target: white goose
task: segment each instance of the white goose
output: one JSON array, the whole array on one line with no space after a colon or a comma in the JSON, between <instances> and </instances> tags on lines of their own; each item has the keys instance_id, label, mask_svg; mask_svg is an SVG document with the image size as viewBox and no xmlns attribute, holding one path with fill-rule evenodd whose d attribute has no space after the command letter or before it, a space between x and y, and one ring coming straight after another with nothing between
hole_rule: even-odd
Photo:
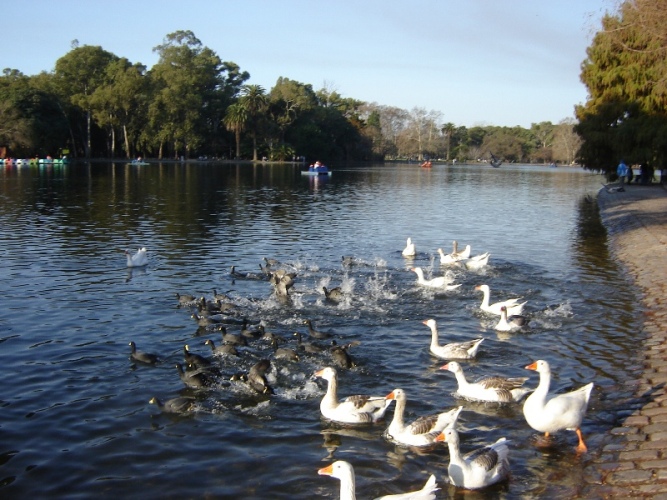
<instances>
[{"instance_id":1,"label":"white goose","mask_svg":"<svg viewBox=\"0 0 667 500\"><path fill-rule=\"evenodd\" d=\"M464 259L458 255L450 253L451 254L445 254L441 247L436 250L440 256L440 263L443 265L451 265L458 264Z\"/></svg>"},{"instance_id":2,"label":"white goose","mask_svg":"<svg viewBox=\"0 0 667 500\"><path fill-rule=\"evenodd\" d=\"M435 441L444 441L448 444L450 459L448 470L450 481L455 486L468 489L480 489L502 481L509 477L510 469L508 457L509 450L506 438L501 438L493 444L475 450L461 457L459 446L459 434L453 426L447 428L437 437Z\"/></svg>"},{"instance_id":3,"label":"white goose","mask_svg":"<svg viewBox=\"0 0 667 500\"><path fill-rule=\"evenodd\" d=\"M494 328L499 331L507 332L517 330L522 328L528 325L529 321L527 317L522 315L514 314L508 317L507 308L506 306L501 306L501 317L497 324L496 324Z\"/></svg>"},{"instance_id":4,"label":"white goose","mask_svg":"<svg viewBox=\"0 0 667 500\"><path fill-rule=\"evenodd\" d=\"M518 402L526 395L532 390L521 386L528 380L528 377L507 378L494 376L486 377L472 383L468 382L462 369L459 363L452 361L442 366L440 369L449 371L455 374L458 385L457 395L472 400L490 402Z\"/></svg>"},{"instance_id":5,"label":"white goose","mask_svg":"<svg viewBox=\"0 0 667 500\"><path fill-rule=\"evenodd\" d=\"M395 443L410 446L422 447L431 445L435 443L435 439L445 427L455 423L462 408L461 406L446 412L420 417L408 425L404 424L404 415L407 398L405 391L397 387L385 399L396 401L396 405L391 423L386 430L384 434L385 438Z\"/></svg>"},{"instance_id":6,"label":"white goose","mask_svg":"<svg viewBox=\"0 0 667 500\"><path fill-rule=\"evenodd\" d=\"M348 462L340 460L318 470L318 475L326 475L334 477L340 480L340 500L356 500L355 481L355 474L352 465ZM422 489L418 491L389 495L378 497L374 500L431 500L435 499L435 492L439 489L437 486L435 476L431 475Z\"/></svg>"},{"instance_id":7,"label":"white goose","mask_svg":"<svg viewBox=\"0 0 667 500\"><path fill-rule=\"evenodd\" d=\"M508 314L521 314L521 313L526 302L520 303L518 298L507 299L507 300L490 304L490 289L488 285L484 284L475 287L475 291L482 291L484 294L480 309L490 314L499 315L501 314L501 308L503 305L507 307Z\"/></svg>"},{"instance_id":8,"label":"white goose","mask_svg":"<svg viewBox=\"0 0 667 500\"><path fill-rule=\"evenodd\" d=\"M416 254L416 248L410 237L408 237L406 247L403 249L402 254L405 257L414 257Z\"/></svg>"},{"instance_id":9,"label":"white goose","mask_svg":"<svg viewBox=\"0 0 667 500\"><path fill-rule=\"evenodd\" d=\"M486 251L486 253L474 256L467 259L462 262L464 267L469 270L476 271L481 269L487 266L490 257L490 253Z\"/></svg>"},{"instance_id":10,"label":"white goose","mask_svg":"<svg viewBox=\"0 0 667 500\"><path fill-rule=\"evenodd\" d=\"M577 451L583 453L587 451L580 428L584 416L587 408L593 386L592 382L576 390L567 393L555 395L550 398L547 397L550 385L551 371L548 362L543 360L537 360L525 368L537 371L541 377L537 387L524 403L523 412L529 426L540 432L544 432L546 438L551 433L561 430L574 430L579 440Z\"/></svg>"},{"instance_id":11,"label":"white goose","mask_svg":"<svg viewBox=\"0 0 667 500\"><path fill-rule=\"evenodd\" d=\"M430 352L439 358L448 360L453 359L471 359L475 357L481 343L485 339L481 338L469 341L439 345L437 325L436 320L431 319L421 322L430 328L432 336L430 347Z\"/></svg>"},{"instance_id":12,"label":"white goose","mask_svg":"<svg viewBox=\"0 0 667 500\"><path fill-rule=\"evenodd\" d=\"M127 258L127 267L142 267L148 264L147 251L146 247L141 247L136 253L132 255L129 250L125 250L124 252Z\"/></svg>"},{"instance_id":13,"label":"white goose","mask_svg":"<svg viewBox=\"0 0 667 500\"><path fill-rule=\"evenodd\" d=\"M326 367L314 373L315 376L325 379L328 383L327 390L320 404L320 409L323 416L330 420L342 423L353 424L374 423L381 419L392 401L380 396L354 395L338 401L337 389L338 383L336 370L331 367Z\"/></svg>"},{"instance_id":14,"label":"white goose","mask_svg":"<svg viewBox=\"0 0 667 500\"><path fill-rule=\"evenodd\" d=\"M423 286L433 288L443 288L449 291L459 288L462 284L451 285L453 279L449 276L441 276L433 278L429 280L425 279L423 271L421 267L414 267L409 269L417 274L417 283Z\"/></svg>"}]
</instances>

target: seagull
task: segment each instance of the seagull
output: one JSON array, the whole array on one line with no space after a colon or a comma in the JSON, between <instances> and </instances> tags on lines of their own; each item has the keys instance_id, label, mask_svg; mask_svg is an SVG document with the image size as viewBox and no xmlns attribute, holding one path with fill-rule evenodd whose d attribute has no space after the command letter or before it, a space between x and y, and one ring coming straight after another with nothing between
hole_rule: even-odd
<instances>
[{"instance_id":1,"label":"seagull","mask_svg":"<svg viewBox=\"0 0 667 500\"><path fill-rule=\"evenodd\" d=\"M146 247L141 247L136 253L132 255L129 250L124 250L127 260L127 267L141 267L146 266L148 262L147 255L147 251Z\"/></svg>"}]
</instances>

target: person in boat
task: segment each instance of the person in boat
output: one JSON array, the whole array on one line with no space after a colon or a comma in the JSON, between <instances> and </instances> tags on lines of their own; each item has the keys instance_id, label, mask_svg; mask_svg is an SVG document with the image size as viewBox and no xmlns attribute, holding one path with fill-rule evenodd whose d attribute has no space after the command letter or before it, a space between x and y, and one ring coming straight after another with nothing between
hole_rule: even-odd
<instances>
[{"instance_id":1,"label":"person in boat","mask_svg":"<svg viewBox=\"0 0 667 500\"><path fill-rule=\"evenodd\" d=\"M328 172L328 168L319 161L316 161L314 164L309 167L309 172L313 172L322 173Z\"/></svg>"}]
</instances>

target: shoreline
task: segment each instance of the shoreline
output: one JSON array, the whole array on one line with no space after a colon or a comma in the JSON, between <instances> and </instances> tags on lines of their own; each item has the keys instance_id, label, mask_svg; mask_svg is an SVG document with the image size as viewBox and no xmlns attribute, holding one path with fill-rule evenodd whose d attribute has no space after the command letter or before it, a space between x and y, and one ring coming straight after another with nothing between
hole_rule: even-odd
<instances>
[{"instance_id":1,"label":"shoreline","mask_svg":"<svg viewBox=\"0 0 667 500\"><path fill-rule=\"evenodd\" d=\"M597 201L603 226L606 227L610 254L623 265L629 281L634 283L641 297L637 309L643 319L638 337L643 339L635 359L629 359L627 365L618 369L629 370L629 388L635 396L618 408L618 423L603 440L591 465L586 468L587 483L584 487L582 498L667 498L667 308L667 191L663 185L630 185L622 192L610 192L603 188L598 192Z\"/></svg>"}]
</instances>

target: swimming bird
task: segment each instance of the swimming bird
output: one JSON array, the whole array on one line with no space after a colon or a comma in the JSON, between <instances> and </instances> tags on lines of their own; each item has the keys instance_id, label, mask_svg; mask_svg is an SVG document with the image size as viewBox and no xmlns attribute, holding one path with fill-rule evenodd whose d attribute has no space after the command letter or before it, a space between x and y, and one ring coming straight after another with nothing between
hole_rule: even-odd
<instances>
[{"instance_id":1,"label":"swimming bird","mask_svg":"<svg viewBox=\"0 0 667 500\"><path fill-rule=\"evenodd\" d=\"M355 473L352 465L348 462L340 460L318 470L318 475L326 475L340 479L340 492L339 496L340 500L355 500L356 496ZM439 490L436 483L435 475L431 475L421 490L399 494L395 494L378 497L374 500L431 500L435 499L435 491Z\"/></svg>"},{"instance_id":2,"label":"swimming bird","mask_svg":"<svg viewBox=\"0 0 667 500\"><path fill-rule=\"evenodd\" d=\"M274 389L270 386L265 374L270 370L271 366L270 360L266 359L262 359L250 368L247 375L247 383L257 392L261 394L274 394Z\"/></svg>"},{"instance_id":3,"label":"swimming bird","mask_svg":"<svg viewBox=\"0 0 667 500\"><path fill-rule=\"evenodd\" d=\"M154 404L164 412L178 414L187 412L191 410L195 404L196 400L194 398L182 397L173 398L163 402L158 397L154 397L150 399L149 403Z\"/></svg>"},{"instance_id":4,"label":"swimming bird","mask_svg":"<svg viewBox=\"0 0 667 500\"><path fill-rule=\"evenodd\" d=\"M280 359L293 362L297 362L300 359L297 353L293 349L289 348L278 347L277 339L273 339L271 342L272 347L274 350L273 358Z\"/></svg>"},{"instance_id":5,"label":"swimming bird","mask_svg":"<svg viewBox=\"0 0 667 500\"><path fill-rule=\"evenodd\" d=\"M440 256L440 263L443 265L449 265L456 264L461 260L455 255L449 254L445 254L442 248L438 248L437 251Z\"/></svg>"},{"instance_id":6,"label":"swimming bird","mask_svg":"<svg viewBox=\"0 0 667 500\"><path fill-rule=\"evenodd\" d=\"M337 303L343 301L345 297L344 293L340 287L335 287L330 290L323 286L323 289L326 299Z\"/></svg>"},{"instance_id":7,"label":"swimming bird","mask_svg":"<svg viewBox=\"0 0 667 500\"><path fill-rule=\"evenodd\" d=\"M131 348L131 354L130 356L132 360L141 362L147 364L153 365L159 362L159 356L155 354L139 351L137 350L135 342L131 341L130 340L129 345Z\"/></svg>"},{"instance_id":8,"label":"swimming bird","mask_svg":"<svg viewBox=\"0 0 667 500\"><path fill-rule=\"evenodd\" d=\"M442 345L439 344L437 325L436 320L431 319L421 322L430 328L432 336L430 347L430 352L439 358L448 360L455 359L471 359L476 356L480 345L484 339L480 338L475 340L459 342Z\"/></svg>"},{"instance_id":9,"label":"swimming bird","mask_svg":"<svg viewBox=\"0 0 667 500\"><path fill-rule=\"evenodd\" d=\"M483 298L480 309L488 313L496 315L500 315L502 305L506 306L508 314L521 314L521 313L526 302L520 303L518 298L513 298L503 301L490 304L490 287L486 284L475 286L475 291L483 291Z\"/></svg>"},{"instance_id":10,"label":"swimming bird","mask_svg":"<svg viewBox=\"0 0 667 500\"><path fill-rule=\"evenodd\" d=\"M451 285L452 279L448 276L442 276L433 278L429 280L425 280L423 271L421 267L414 267L409 269L417 274L417 283L423 286L434 288L443 288L449 291L456 289L461 286L461 284Z\"/></svg>"},{"instance_id":11,"label":"swimming bird","mask_svg":"<svg viewBox=\"0 0 667 500\"><path fill-rule=\"evenodd\" d=\"M464 260L469 258L471 254L471 245L467 244L463 250L458 250L458 243L455 239L452 243L453 248L451 255L455 257L459 260Z\"/></svg>"},{"instance_id":12,"label":"swimming bird","mask_svg":"<svg viewBox=\"0 0 667 500\"><path fill-rule=\"evenodd\" d=\"M338 391L338 379L336 370L331 367L326 367L316 372L313 376L322 378L327 381L327 390L320 404L320 409L323 416L330 420L342 423L353 424L357 424L374 423L381 419L392 401L380 396L356 395L348 397L339 401L337 393Z\"/></svg>"},{"instance_id":13,"label":"swimming bird","mask_svg":"<svg viewBox=\"0 0 667 500\"><path fill-rule=\"evenodd\" d=\"M414 257L416 254L416 248L410 237L408 237L406 247L403 249L402 254L405 257Z\"/></svg>"},{"instance_id":14,"label":"swimming bird","mask_svg":"<svg viewBox=\"0 0 667 500\"><path fill-rule=\"evenodd\" d=\"M175 294L180 306L190 306L195 305L198 299L194 296L190 294L183 294L175 293Z\"/></svg>"},{"instance_id":15,"label":"swimming bird","mask_svg":"<svg viewBox=\"0 0 667 500\"><path fill-rule=\"evenodd\" d=\"M362 343L358 341L354 341L344 345L338 345L336 341L333 339L331 350L330 350L334 364L340 368L349 369L356 365L352 357L348 352L349 348L354 347Z\"/></svg>"},{"instance_id":16,"label":"swimming bird","mask_svg":"<svg viewBox=\"0 0 667 500\"><path fill-rule=\"evenodd\" d=\"M461 457L459 446L460 440L458 432L453 425L445 429L435 440L439 442L444 441L448 444L450 459L448 470L450 482L455 486L468 489L481 489L509 478L510 468L508 457L509 451L506 438L501 438L492 444L475 450Z\"/></svg>"},{"instance_id":17,"label":"swimming bird","mask_svg":"<svg viewBox=\"0 0 667 500\"><path fill-rule=\"evenodd\" d=\"M241 335L233 334L227 332L226 328L222 327L221 332L222 339L223 343L232 345L237 346L247 346L248 344L247 339Z\"/></svg>"},{"instance_id":18,"label":"swimming bird","mask_svg":"<svg viewBox=\"0 0 667 500\"><path fill-rule=\"evenodd\" d=\"M404 390L397 388L387 395L386 399L395 400L396 404L391 422L383 435L388 440L402 445L422 447L431 445L435 443L435 439L446 426L455 423L462 408L462 406L449 411L431 415L419 417L407 426L404 422L404 414L407 400L407 396Z\"/></svg>"},{"instance_id":19,"label":"swimming bird","mask_svg":"<svg viewBox=\"0 0 667 500\"><path fill-rule=\"evenodd\" d=\"M307 325L309 334L312 338L319 339L327 339L331 337L331 334L327 332L320 331L315 329L310 319L306 319L303 323Z\"/></svg>"},{"instance_id":20,"label":"swimming bird","mask_svg":"<svg viewBox=\"0 0 667 500\"><path fill-rule=\"evenodd\" d=\"M294 336L296 336L297 340L297 348L311 354L318 354L324 351L324 348L315 344L304 342L302 340L302 334L299 332L294 332Z\"/></svg>"},{"instance_id":21,"label":"swimming bird","mask_svg":"<svg viewBox=\"0 0 667 500\"><path fill-rule=\"evenodd\" d=\"M213 384L213 381L210 377L199 371L185 371L180 363L176 363L176 366L179 376L185 385L191 388L195 388L195 389L207 387Z\"/></svg>"},{"instance_id":22,"label":"swimming bird","mask_svg":"<svg viewBox=\"0 0 667 500\"><path fill-rule=\"evenodd\" d=\"M490 376L482 378L474 382L468 382L460 364L454 361L452 361L439 368L454 373L458 384L458 388L456 394L467 399L478 401L495 402L518 402L532 390L522 387L529 377L506 378L495 376Z\"/></svg>"},{"instance_id":23,"label":"swimming bird","mask_svg":"<svg viewBox=\"0 0 667 500\"><path fill-rule=\"evenodd\" d=\"M132 255L129 250L124 250L127 260L127 267L141 267L146 266L148 262L147 255L147 251L146 247L141 247L136 253Z\"/></svg>"},{"instance_id":24,"label":"swimming bird","mask_svg":"<svg viewBox=\"0 0 667 500\"><path fill-rule=\"evenodd\" d=\"M250 328L249 322L247 318L243 318L241 332L241 336L251 339L257 339L261 337L262 333L260 329L256 328Z\"/></svg>"},{"instance_id":25,"label":"swimming bird","mask_svg":"<svg viewBox=\"0 0 667 500\"><path fill-rule=\"evenodd\" d=\"M550 434L562 430L574 430L579 440L577 448L578 452L583 453L587 451L580 428L581 424L589 403L590 395L594 385L592 382L578 389L569 392L548 397L551 378L551 371L548 361L538 360L524 368L539 372L540 379L538 386L526 400L523 407L523 412L528 425L539 432L544 432L546 438Z\"/></svg>"},{"instance_id":26,"label":"swimming bird","mask_svg":"<svg viewBox=\"0 0 667 500\"><path fill-rule=\"evenodd\" d=\"M214 343L211 339L207 339L204 344L210 346L213 354L228 355L233 355L238 356L239 354L236 348L233 344L223 344L216 347Z\"/></svg>"},{"instance_id":27,"label":"swimming bird","mask_svg":"<svg viewBox=\"0 0 667 500\"><path fill-rule=\"evenodd\" d=\"M191 365L198 369L202 368L207 369L213 366L213 362L209 359L201 355L194 353L190 352L188 344L186 344L183 349L184 353L184 358L187 364Z\"/></svg>"},{"instance_id":28,"label":"swimming bird","mask_svg":"<svg viewBox=\"0 0 667 500\"><path fill-rule=\"evenodd\" d=\"M476 255L462 261L461 262L464 267L468 270L477 271L487 266L489 261L490 255L489 251L484 253L485 254Z\"/></svg>"},{"instance_id":29,"label":"swimming bird","mask_svg":"<svg viewBox=\"0 0 667 500\"><path fill-rule=\"evenodd\" d=\"M504 304L501 308L501 317L497 324L496 324L494 328L499 331L507 332L516 330L528 325L529 321L529 318L525 316L517 314L514 314L508 317L507 308Z\"/></svg>"}]
</instances>

